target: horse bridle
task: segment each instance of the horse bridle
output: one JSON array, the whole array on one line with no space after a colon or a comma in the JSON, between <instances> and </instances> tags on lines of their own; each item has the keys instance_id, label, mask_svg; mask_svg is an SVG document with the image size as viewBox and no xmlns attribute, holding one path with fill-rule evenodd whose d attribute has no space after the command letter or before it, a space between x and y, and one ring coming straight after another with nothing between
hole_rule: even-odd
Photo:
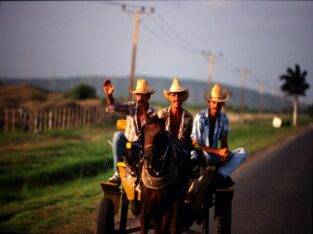
<instances>
[{"instance_id":1,"label":"horse bridle","mask_svg":"<svg viewBox=\"0 0 313 234\"><path fill-rule=\"evenodd\" d=\"M142 177L141 177L143 184L147 187L151 189L164 189L172 185L177 179L178 175L176 163L176 156L177 158L176 152L174 152L172 144L169 141L168 144L162 156L162 169L158 172L156 172L148 162L146 158L142 160L144 161L142 171ZM165 159L170 156L169 155L170 153L174 154L170 157L172 158L171 163L169 167L170 168L164 175L155 177L150 174L148 170L152 169L154 174L159 174L163 170L165 162ZM157 147L158 146L151 144L149 144L142 148L144 149L145 148ZM145 153L145 151L143 155L147 154ZM145 157L147 156L142 156Z\"/></svg>"},{"instance_id":2,"label":"horse bridle","mask_svg":"<svg viewBox=\"0 0 313 234\"><path fill-rule=\"evenodd\" d=\"M163 155L160 156L160 160L165 160L165 158L167 155L169 147L169 144L168 144L165 151ZM153 144L149 144L145 146L144 145L144 149L149 148L156 148L158 147Z\"/></svg>"},{"instance_id":3,"label":"horse bridle","mask_svg":"<svg viewBox=\"0 0 313 234\"><path fill-rule=\"evenodd\" d=\"M166 148L163 154L159 156L159 161L162 161L162 165L160 170L158 171L154 170L151 165L145 165L146 168L151 169L152 169L154 173L155 173L158 177L160 173L161 174L165 166L165 162L168 155L168 154L170 143L168 143ZM147 161L147 157L145 151L145 150L149 148L157 148L159 147L153 144L146 144L148 145L144 146L143 150L144 154L143 153L144 161L150 162L149 161L148 159Z\"/></svg>"}]
</instances>

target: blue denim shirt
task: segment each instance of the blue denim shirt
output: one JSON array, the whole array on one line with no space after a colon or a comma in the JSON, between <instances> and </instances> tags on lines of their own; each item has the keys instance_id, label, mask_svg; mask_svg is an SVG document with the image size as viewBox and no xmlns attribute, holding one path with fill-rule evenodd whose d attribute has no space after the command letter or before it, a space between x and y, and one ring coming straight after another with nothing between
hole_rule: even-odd
<instances>
[{"instance_id":1,"label":"blue denim shirt","mask_svg":"<svg viewBox=\"0 0 313 234\"><path fill-rule=\"evenodd\" d=\"M228 134L230 130L229 122L228 118L226 114L222 112L219 113L216 120L214 132L212 142L209 142L209 137L210 127L209 120L210 122L209 116L209 112L208 108L197 113L193 121L193 126L191 136L191 138L196 140L199 144L204 145L211 148L217 148L218 146L218 140L222 137L220 136L224 136Z\"/></svg>"}]
</instances>

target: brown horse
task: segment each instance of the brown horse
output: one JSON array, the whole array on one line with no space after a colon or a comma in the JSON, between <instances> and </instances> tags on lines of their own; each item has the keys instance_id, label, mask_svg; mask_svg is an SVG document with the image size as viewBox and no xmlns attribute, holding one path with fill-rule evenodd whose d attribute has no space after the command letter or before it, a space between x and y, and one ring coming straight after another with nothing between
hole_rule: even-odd
<instances>
[{"instance_id":1,"label":"brown horse","mask_svg":"<svg viewBox=\"0 0 313 234\"><path fill-rule=\"evenodd\" d=\"M181 176L181 171L183 171L186 164L187 154L181 155L183 151L178 152L173 141L165 130L165 122L156 117L154 118L147 118L146 123L142 130L143 159L141 191L141 233L147 233L149 224L152 224L155 233L178 233L178 227L177 223L178 217L178 210L183 198L184 189L186 184L185 176Z\"/></svg>"}]
</instances>

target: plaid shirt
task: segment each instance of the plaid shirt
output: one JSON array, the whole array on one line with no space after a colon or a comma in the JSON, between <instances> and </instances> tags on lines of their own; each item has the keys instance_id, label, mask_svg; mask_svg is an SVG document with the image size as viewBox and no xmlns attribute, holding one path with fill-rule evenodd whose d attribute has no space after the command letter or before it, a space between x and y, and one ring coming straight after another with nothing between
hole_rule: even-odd
<instances>
[{"instance_id":1,"label":"plaid shirt","mask_svg":"<svg viewBox=\"0 0 313 234\"><path fill-rule=\"evenodd\" d=\"M197 114L194 119L192 131L191 138L196 140L199 144L207 146L207 147L216 148L218 147L218 141L222 135L223 136L224 136L228 134L230 130L229 122L228 118L226 114L222 112L219 113L217 118L216 120L214 132L212 142L209 142L209 134L210 130L209 119L209 114L208 109L204 109L198 113Z\"/></svg>"},{"instance_id":2,"label":"plaid shirt","mask_svg":"<svg viewBox=\"0 0 313 234\"><path fill-rule=\"evenodd\" d=\"M184 109L183 109L181 122L180 125L179 129L178 138L183 144L191 144L191 140L190 135L191 135L192 127L193 117L191 113ZM171 133L171 129L170 127L171 123L170 116L170 111L171 107L170 107L160 110L158 113L159 118L165 118L166 120L166 130L170 133Z\"/></svg>"},{"instance_id":3,"label":"plaid shirt","mask_svg":"<svg viewBox=\"0 0 313 234\"><path fill-rule=\"evenodd\" d=\"M138 110L138 106L139 105L134 102L130 101L125 103L119 103L119 102L115 100L113 105L107 107L107 112L113 112L115 111L119 113L127 115L126 116L126 122L125 135L129 142L135 142L139 140L141 126L138 126L139 120L138 122L137 114ZM147 112L148 115L155 115L157 114L157 110L151 106L149 106L149 108Z\"/></svg>"}]
</instances>

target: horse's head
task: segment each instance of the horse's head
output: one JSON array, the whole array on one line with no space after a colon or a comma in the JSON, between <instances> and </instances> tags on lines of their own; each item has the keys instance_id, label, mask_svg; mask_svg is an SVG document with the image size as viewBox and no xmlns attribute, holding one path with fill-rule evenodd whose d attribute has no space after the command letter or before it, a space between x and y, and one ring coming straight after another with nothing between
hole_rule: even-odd
<instances>
[{"instance_id":1,"label":"horse's head","mask_svg":"<svg viewBox=\"0 0 313 234\"><path fill-rule=\"evenodd\" d=\"M165 129L165 120L159 119L156 117L148 117L142 128L142 134L143 158L144 164L142 168L141 187L141 233L147 233L147 228L150 221L154 224L154 229L155 233L171 233L176 233L176 225L177 211L177 203L179 196L177 195L180 188L178 186L178 171L176 165L176 154L174 151L166 130Z\"/></svg>"},{"instance_id":2,"label":"horse's head","mask_svg":"<svg viewBox=\"0 0 313 234\"><path fill-rule=\"evenodd\" d=\"M169 152L169 139L167 133L165 129L165 119L160 119L156 116L151 117L147 117L144 125L142 131L142 141L145 165L147 166L147 168L151 175L158 176L162 176L162 174L165 170L167 166L166 164L167 156Z\"/></svg>"}]
</instances>

